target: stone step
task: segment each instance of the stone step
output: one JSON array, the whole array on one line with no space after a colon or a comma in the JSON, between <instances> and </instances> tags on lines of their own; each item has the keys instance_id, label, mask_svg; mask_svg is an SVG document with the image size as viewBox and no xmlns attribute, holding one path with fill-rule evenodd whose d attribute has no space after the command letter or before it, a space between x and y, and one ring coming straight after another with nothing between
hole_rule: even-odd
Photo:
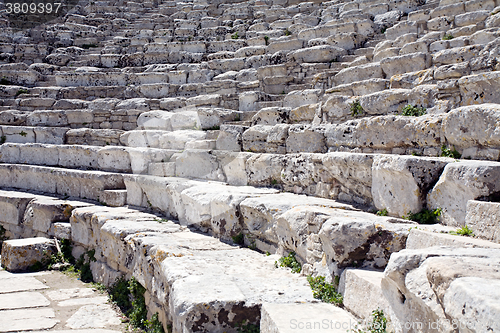
<instances>
[{"instance_id":1,"label":"stone step","mask_svg":"<svg viewBox=\"0 0 500 333\"><path fill-rule=\"evenodd\" d=\"M282 304L264 303L262 306L260 329L260 333L289 333L296 332L297 329L306 331L311 330L333 333L342 333L350 329L354 329L357 324L356 318L344 310L331 304L318 303L316 304Z\"/></svg>"},{"instance_id":2,"label":"stone step","mask_svg":"<svg viewBox=\"0 0 500 333\"><path fill-rule=\"evenodd\" d=\"M123 175L118 173L113 173L98 171L85 171L65 169L60 168L29 165L11 164L4 163L0 165L0 187L7 188L15 188L25 190L31 190L40 192L65 196L70 196L84 199L99 200L104 190L113 189L124 189Z\"/></svg>"},{"instance_id":3,"label":"stone step","mask_svg":"<svg viewBox=\"0 0 500 333\"><path fill-rule=\"evenodd\" d=\"M387 262L389 253L404 248L409 229L417 224L406 220L388 217L383 217L360 211L356 206L326 199L288 193L278 193L276 189L232 186L217 182L190 181L182 178L142 176L131 175L124 178L127 189L127 201L129 205L156 209L167 215L178 219L180 223L212 234L216 237L228 240L240 233L244 234L246 243L262 251L276 252L280 253L294 251L299 259L304 265L304 270L310 274L314 272L340 275L343 268L350 265L383 268ZM438 232L451 229L436 225L427 226L421 225L421 229ZM353 236L357 235L357 241L352 243Z\"/></svg>"},{"instance_id":4,"label":"stone step","mask_svg":"<svg viewBox=\"0 0 500 333\"><path fill-rule=\"evenodd\" d=\"M381 282L384 275L383 271L348 268L342 274L339 281L339 291L343 296L343 304L345 308L359 318L363 319L365 322L371 319L373 311L378 310L382 310L388 321L389 331L393 328L397 332L401 332L401 324L399 319L395 316L394 311L384 295Z\"/></svg>"},{"instance_id":5,"label":"stone step","mask_svg":"<svg viewBox=\"0 0 500 333\"><path fill-rule=\"evenodd\" d=\"M32 266L39 262L49 259L50 255L56 252L55 242L47 238L41 237L29 238L4 241L2 245L1 260L1 264L7 271L14 272L20 272L28 270Z\"/></svg>"},{"instance_id":6,"label":"stone step","mask_svg":"<svg viewBox=\"0 0 500 333\"><path fill-rule=\"evenodd\" d=\"M0 146L0 163L23 164L60 167L64 168L88 170L96 170L127 173L135 173L140 174L147 173L148 165L155 162L167 161L178 151L148 148L118 147L109 147L81 145L59 145L37 144L17 144L7 143Z\"/></svg>"}]
</instances>

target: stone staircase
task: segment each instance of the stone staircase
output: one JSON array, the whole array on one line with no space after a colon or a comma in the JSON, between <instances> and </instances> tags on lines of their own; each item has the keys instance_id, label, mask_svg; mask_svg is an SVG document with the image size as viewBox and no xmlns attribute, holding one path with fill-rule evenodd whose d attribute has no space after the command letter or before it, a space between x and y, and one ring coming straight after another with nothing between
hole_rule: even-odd
<instances>
[{"instance_id":1,"label":"stone staircase","mask_svg":"<svg viewBox=\"0 0 500 333\"><path fill-rule=\"evenodd\" d=\"M112 1L83 1L64 17L27 31L14 31L6 19L0 19L0 187L9 191L0 195L0 222L9 238L60 237L53 226L61 223L79 251L96 249L99 257L93 268L94 279L108 284L121 275L136 277L151 293L150 315L158 311L164 327L171 324L175 332L234 332L243 320L260 325L262 332L289 332L291 319L303 323L339 318L339 323L370 318L372 310L383 309L394 332L453 332L453 319L474 332L499 331L494 294L498 277L500 206L500 73L500 4L499 0L441 1L422 0L246 1L168 1L138 2ZM317 302L308 288L304 275L325 276L328 282L337 280L344 299L344 310ZM36 228L28 217L39 197L73 207L62 222L52 207L46 211L43 231ZM271 265L280 256L294 251L303 268L301 277ZM422 211L441 210L439 224L418 224L402 217ZM465 226L472 228L475 239L447 234ZM249 249L228 245L240 233ZM424 111L422 116L407 116L408 106ZM69 198L84 206L65 202Z\"/></svg>"}]
</instances>

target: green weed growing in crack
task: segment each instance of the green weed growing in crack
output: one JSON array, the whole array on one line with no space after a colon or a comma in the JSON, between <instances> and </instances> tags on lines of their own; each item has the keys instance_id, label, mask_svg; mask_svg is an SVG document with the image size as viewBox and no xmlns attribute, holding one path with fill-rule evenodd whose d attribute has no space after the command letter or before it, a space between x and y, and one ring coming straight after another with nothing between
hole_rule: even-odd
<instances>
[{"instance_id":1,"label":"green weed growing in crack","mask_svg":"<svg viewBox=\"0 0 500 333\"><path fill-rule=\"evenodd\" d=\"M313 292L313 297L327 303L332 303L338 306L342 304L343 298L341 294L337 292L335 285L331 283L325 282L325 277L321 276L313 277L308 275L307 279Z\"/></svg>"},{"instance_id":2,"label":"green weed growing in crack","mask_svg":"<svg viewBox=\"0 0 500 333\"><path fill-rule=\"evenodd\" d=\"M353 330L351 330L351 332L356 333L387 333L387 319L384 314L383 310L379 309L372 311L372 317L371 322L367 323L366 328L359 328L358 326Z\"/></svg>"},{"instance_id":3,"label":"green weed growing in crack","mask_svg":"<svg viewBox=\"0 0 500 333\"><path fill-rule=\"evenodd\" d=\"M245 320L240 324L236 324L237 332L240 333L258 333L260 332L260 328L259 325L248 323L247 320Z\"/></svg>"},{"instance_id":4,"label":"green weed growing in crack","mask_svg":"<svg viewBox=\"0 0 500 333\"><path fill-rule=\"evenodd\" d=\"M441 157L448 157L456 159L460 159L461 157L461 155L454 147L453 150L452 150L444 145L441 148Z\"/></svg>"},{"instance_id":5,"label":"green weed growing in crack","mask_svg":"<svg viewBox=\"0 0 500 333\"><path fill-rule=\"evenodd\" d=\"M136 328L141 329L149 333L164 333L163 326L158 318L158 313L154 314L151 319L147 320L147 310L145 302L144 294L146 290L134 277L127 281L123 277L116 280L114 284L108 289L108 293L110 296L112 302L116 304L129 319L132 326Z\"/></svg>"},{"instance_id":6,"label":"green weed growing in crack","mask_svg":"<svg viewBox=\"0 0 500 333\"><path fill-rule=\"evenodd\" d=\"M442 209L440 208L436 208L438 209L432 210L424 209L418 213L412 213L411 211L406 215L403 216L404 219L410 220L416 222L420 224L433 224L437 223L442 213Z\"/></svg>"},{"instance_id":7,"label":"green weed growing in crack","mask_svg":"<svg viewBox=\"0 0 500 333\"><path fill-rule=\"evenodd\" d=\"M474 233L473 230L466 225L460 228L455 231L451 231L450 234L454 235L467 236L474 237Z\"/></svg>"},{"instance_id":8,"label":"green weed growing in crack","mask_svg":"<svg viewBox=\"0 0 500 333\"><path fill-rule=\"evenodd\" d=\"M406 105L402 110L401 115L404 116L412 116L417 117L425 115L427 113L426 108L422 107L419 107L411 105Z\"/></svg>"},{"instance_id":9,"label":"green weed growing in crack","mask_svg":"<svg viewBox=\"0 0 500 333\"><path fill-rule=\"evenodd\" d=\"M356 117L363 114L364 110L361 105L359 101L360 100L355 100L354 102L349 104L350 108L350 113L352 117Z\"/></svg>"},{"instance_id":10,"label":"green weed growing in crack","mask_svg":"<svg viewBox=\"0 0 500 333\"><path fill-rule=\"evenodd\" d=\"M244 244L244 234L240 232L240 233L234 236L232 236L232 239L235 244L242 245Z\"/></svg>"},{"instance_id":11,"label":"green weed growing in crack","mask_svg":"<svg viewBox=\"0 0 500 333\"><path fill-rule=\"evenodd\" d=\"M275 262L275 266L276 268L281 267L286 267L291 268L292 272L295 273L300 273L301 271L301 265L297 260L295 256L295 252L291 251L288 256L284 256L279 259L279 260Z\"/></svg>"},{"instance_id":12,"label":"green weed growing in crack","mask_svg":"<svg viewBox=\"0 0 500 333\"><path fill-rule=\"evenodd\" d=\"M377 211L376 214L378 216L388 216L388 212L387 209L384 208L384 209Z\"/></svg>"}]
</instances>

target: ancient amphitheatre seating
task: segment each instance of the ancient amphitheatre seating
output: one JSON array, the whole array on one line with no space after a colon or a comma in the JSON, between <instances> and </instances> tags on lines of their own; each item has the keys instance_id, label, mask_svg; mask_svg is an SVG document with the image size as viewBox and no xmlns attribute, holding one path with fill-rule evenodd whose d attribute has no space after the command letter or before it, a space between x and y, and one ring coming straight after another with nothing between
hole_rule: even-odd
<instances>
[{"instance_id":1,"label":"ancient amphitheatre seating","mask_svg":"<svg viewBox=\"0 0 500 333\"><path fill-rule=\"evenodd\" d=\"M99 249L98 261L92 266L95 279L110 284L118 275L135 276L152 293L149 309L176 332L236 331L235 325L247 320L260 325L262 332L286 331L283 325L298 311L317 313L317 321L332 312L342 320L367 317L380 306L397 332L411 332L406 323L454 320L473 323L472 331L483 332L497 314L477 295L472 285L492 295L500 276L484 267L499 257L500 129L500 1L397 0L307 1L82 1L71 14L30 31L10 31L7 20L0 21L0 98L0 187L0 207L8 213L1 222L10 238L71 235L76 251ZM306 273L339 280L346 311L315 302L305 280ZM57 215L68 196L74 201L72 215L33 225L25 213L31 210ZM303 267L303 276L272 268L275 259L294 250ZM401 217L424 210L442 209L439 225L418 225ZM444 234L469 225L480 240ZM274 256L269 258L253 250L227 245L242 232L246 246ZM407 104L426 110L422 116L401 116ZM491 317L478 318L473 313L487 308ZM276 304L286 304L290 311L278 311ZM192 289L205 291L196 297ZM158 215L172 219L167 224ZM376 216L377 210L389 216Z\"/></svg>"}]
</instances>

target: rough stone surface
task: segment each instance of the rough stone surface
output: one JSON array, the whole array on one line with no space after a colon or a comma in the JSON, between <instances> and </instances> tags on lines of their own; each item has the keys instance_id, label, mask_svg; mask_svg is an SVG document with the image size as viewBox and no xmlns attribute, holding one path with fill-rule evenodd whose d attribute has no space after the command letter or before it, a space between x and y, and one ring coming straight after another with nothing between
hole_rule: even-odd
<instances>
[{"instance_id":1,"label":"rough stone surface","mask_svg":"<svg viewBox=\"0 0 500 333\"><path fill-rule=\"evenodd\" d=\"M1 258L1 264L6 269L13 272L26 270L37 263L48 260L51 253L55 251L54 241L43 237L36 238L31 238L15 240L11 240L3 242Z\"/></svg>"}]
</instances>

